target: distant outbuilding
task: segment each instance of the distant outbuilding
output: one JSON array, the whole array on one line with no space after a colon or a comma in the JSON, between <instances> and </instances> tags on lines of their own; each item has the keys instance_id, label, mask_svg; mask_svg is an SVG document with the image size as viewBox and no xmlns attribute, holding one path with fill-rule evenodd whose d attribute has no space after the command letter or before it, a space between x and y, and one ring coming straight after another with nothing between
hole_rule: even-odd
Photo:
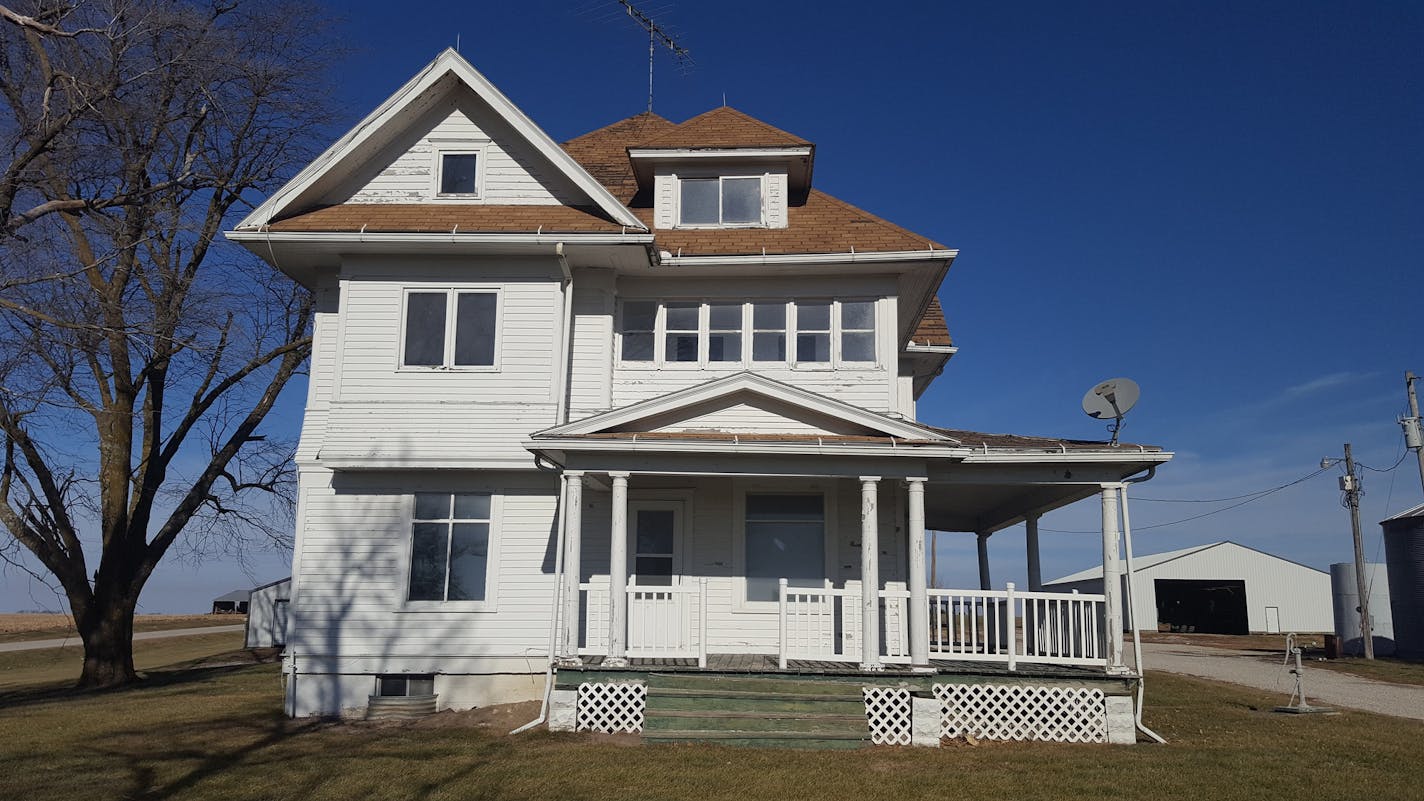
<instances>
[{"instance_id":1,"label":"distant outbuilding","mask_svg":"<svg viewBox=\"0 0 1424 801\"><path fill-rule=\"evenodd\" d=\"M284 647L288 608L291 592L291 578L287 577L255 588L251 591L247 623L245 648Z\"/></svg>"},{"instance_id":2,"label":"distant outbuilding","mask_svg":"<svg viewBox=\"0 0 1424 801\"><path fill-rule=\"evenodd\" d=\"M1133 616L1140 630L1236 634L1256 632L1328 632L1334 630L1330 575L1325 572L1227 540L1164 553L1135 556ZM1103 592L1103 569L1099 566L1044 583L1046 591L1097 593ZM1125 588L1126 563L1121 568Z\"/></svg>"},{"instance_id":3,"label":"distant outbuilding","mask_svg":"<svg viewBox=\"0 0 1424 801\"><path fill-rule=\"evenodd\" d=\"M1396 653L1399 658L1416 661L1424 661L1424 503L1382 521Z\"/></svg>"},{"instance_id":4,"label":"distant outbuilding","mask_svg":"<svg viewBox=\"0 0 1424 801\"><path fill-rule=\"evenodd\" d=\"M250 590L235 590L212 600L212 614L247 614L249 605Z\"/></svg>"}]
</instances>

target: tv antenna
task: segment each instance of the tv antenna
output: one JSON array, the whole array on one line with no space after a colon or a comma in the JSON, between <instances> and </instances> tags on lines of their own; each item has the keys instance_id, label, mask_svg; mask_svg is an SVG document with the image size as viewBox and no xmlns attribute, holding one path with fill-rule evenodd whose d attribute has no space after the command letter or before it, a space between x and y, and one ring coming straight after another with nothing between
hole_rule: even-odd
<instances>
[{"instance_id":1,"label":"tv antenna","mask_svg":"<svg viewBox=\"0 0 1424 801\"><path fill-rule=\"evenodd\" d=\"M649 34L648 63L648 113L653 112L654 86L654 69L656 48L659 43L670 51L679 65L685 68L691 62L691 54L687 49L681 46L669 32L662 27L651 17L626 0L616 0L626 11L627 15L643 28Z\"/></svg>"},{"instance_id":2,"label":"tv antenna","mask_svg":"<svg viewBox=\"0 0 1424 801\"><path fill-rule=\"evenodd\" d=\"M1096 419L1113 419L1107 428L1111 434L1111 446L1117 447L1119 432L1123 425L1123 417L1136 403L1140 395L1140 390L1136 382L1127 378L1115 378L1098 383L1085 394L1082 403L1083 410L1087 415Z\"/></svg>"}]
</instances>

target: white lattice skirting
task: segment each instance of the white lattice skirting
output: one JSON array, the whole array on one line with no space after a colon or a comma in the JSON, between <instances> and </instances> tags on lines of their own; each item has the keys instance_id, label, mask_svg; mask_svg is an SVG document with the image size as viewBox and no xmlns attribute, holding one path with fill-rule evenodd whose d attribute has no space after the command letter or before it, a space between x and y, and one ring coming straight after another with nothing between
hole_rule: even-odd
<instances>
[{"instance_id":1,"label":"white lattice skirting","mask_svg":"<svg viewBox=\"0 0 1424 801\"><path fill-rule=\"evenodd\" d=\"M986 740L1028 740L1101 743L1107 740L1105 696L1101 690L1086 688L980 684L934 684L933 691L942 706L942 736L955 737L969 735Z\"/></svg>"},{"instance_id":2,"label":"white lattice skirting","mask_svg":"<svg viewBox=\"0 0 1424 801\"><path fill-rule=\"evenodd\" d=\"M637 733L643 730L647 691L643 684L633 683L583 683L578 686L577 695L575 731L594 731L607 733L628 732Z\"/></svg>"},{"instance_id":3,"label":"white lattice skirting","mask_svg":"<svg viewBox=\"0 0 1424 801\"><path fill-rule=\"evenodd\" d=\"M872 743L879 745L910 745L912 741L912 709L911 694L908 689L879 687L863 687L863 695L868 725Z\"/></svg>"}]
</instances>

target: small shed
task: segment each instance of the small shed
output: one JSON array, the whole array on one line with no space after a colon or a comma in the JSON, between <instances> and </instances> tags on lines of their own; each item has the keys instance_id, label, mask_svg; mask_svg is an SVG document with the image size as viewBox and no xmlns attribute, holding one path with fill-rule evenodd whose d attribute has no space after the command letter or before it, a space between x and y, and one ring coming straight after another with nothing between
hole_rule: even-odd
<instances>
[{"instance_id":1,"label":"small shed","mask_svg":"<svg viewBox=\"0 0 1424 801\"><path fill-rule=\"evenodd\" d=\"M284 647L288 608L291 592L291 578L287 577L255 588L251 591L247 623L245 648Z\"/></svg>"},{"instance_id":2,"label":"small shed","mask_svg":"<svg viewBox=\"0 0 1424 801\"><path fill-rule=\"evenodd\" d=\"M1255 632L1330 632L1334 627L1330 574L1229 540L1174 551L1135 556L1133 615L1139 630L1240 634ZM1045 583L1045 591L1102 593L1103 570L1101 565ZM1124 561L1121 568L1125 587L1126 566Z\"/></svg>"},{"instance_id":3,"label":"small shed","mask_svg":"<svg viewBox=\"0 0 1424 801\"><path fill-rule=\"evenodd\" d=\"M248 613L250 590L236 590L213 599L212 604L212 614L244 614Z\"/></svg>"}]
</instances>

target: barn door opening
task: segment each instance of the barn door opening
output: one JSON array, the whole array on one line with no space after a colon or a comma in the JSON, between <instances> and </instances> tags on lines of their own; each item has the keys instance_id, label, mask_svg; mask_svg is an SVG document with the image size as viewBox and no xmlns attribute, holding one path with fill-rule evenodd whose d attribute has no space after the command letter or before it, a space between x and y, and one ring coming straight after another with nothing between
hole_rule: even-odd
<instances>
[{"instance_id":1,"label":"barn door opening","mask_svg":"<svg viewBox=\"0 0 1424 801\"><path fill-rule=\"evenodd\" d=\"M1245 585L1243 580L1174 579L1156 579L1154 583L1159 623L1168 625L1173 632L1233 634L1248 634L1249 630Z\"/></svg>"}]
</instances>

